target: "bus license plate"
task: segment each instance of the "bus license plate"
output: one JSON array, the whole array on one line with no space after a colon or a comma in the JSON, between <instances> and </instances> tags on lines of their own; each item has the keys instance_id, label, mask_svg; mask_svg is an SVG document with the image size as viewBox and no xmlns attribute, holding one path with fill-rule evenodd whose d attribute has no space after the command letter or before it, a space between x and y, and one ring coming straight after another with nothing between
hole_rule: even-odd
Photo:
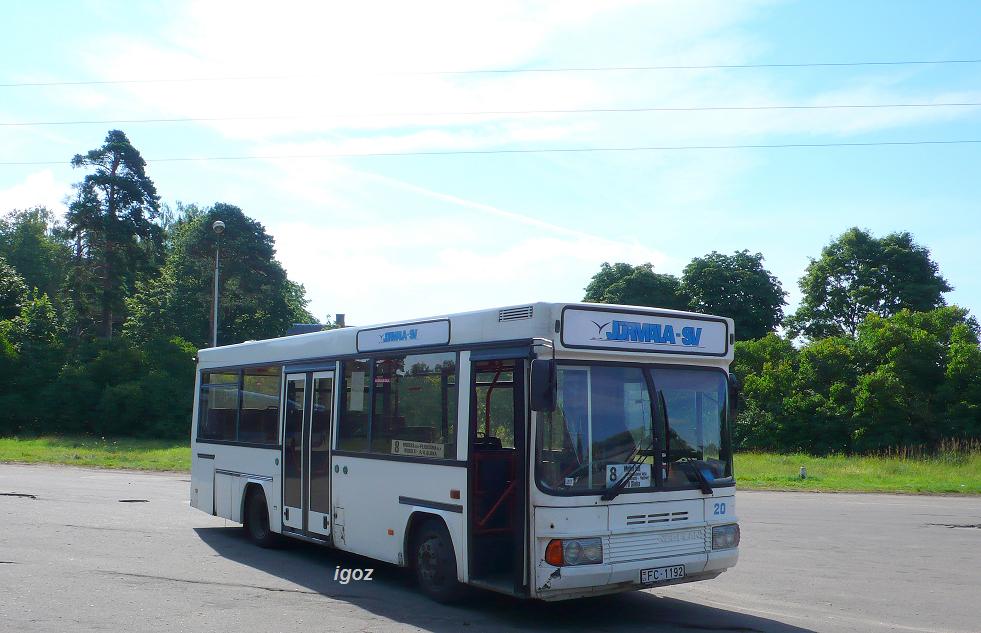
<instances>
[{"instance_id":1,"label":"bus license plate","mask_svg":"<svg viewBox=\"0 0 981 633\"><path fill-rule=\"evenodd\" d=\"M675 566L661 567L641 570L640 575L640 580L641 584L650 584L667 581L680 579L685 576L685 565L677 565Z\"/></svg>"}]
</instances>

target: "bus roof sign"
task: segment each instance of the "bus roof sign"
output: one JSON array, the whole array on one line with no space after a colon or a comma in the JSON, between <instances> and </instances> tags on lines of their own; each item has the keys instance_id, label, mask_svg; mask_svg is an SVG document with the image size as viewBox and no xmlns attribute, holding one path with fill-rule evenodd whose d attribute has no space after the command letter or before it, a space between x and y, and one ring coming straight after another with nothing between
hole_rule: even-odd
<instances>
[{"instance_id":1,"label":"bus roof sign","mask_svg":"<svg viewBox=\"0 0 981 633\"><path fill-rule=\"evenodd\" d=\"M448 319L400 324L359 330L357 334L357 352L445 345L450 342L450 323Z\"/></svg>"},{"instance_id":2,"label":"bus roof sign","mask_svg":"<svg viewBox=\"0 0 981 633\"><path fill-rule=\"evenodd\" d=\"M561 342L564 347L637 352L649 352L709 356L726 356L729 348L729 327L726 319L696 315L681 315L653 311L610 310L568 306L562 311Z\"/></svg>"}]
</instances>

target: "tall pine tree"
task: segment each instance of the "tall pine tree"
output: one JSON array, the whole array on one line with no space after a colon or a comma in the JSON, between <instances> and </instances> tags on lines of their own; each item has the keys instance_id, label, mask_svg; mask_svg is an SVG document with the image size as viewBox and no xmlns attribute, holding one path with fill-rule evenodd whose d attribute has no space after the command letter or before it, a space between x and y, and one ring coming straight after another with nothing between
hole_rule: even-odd
<instances>
[{"instance_id":1,"label":"tall pine tree","mask_svg":"<svg viewBox=\"0 0 981 633\"><path fill-rule=\"evenodd\" d=\"M68 234L72 240L74 251L68 280L76 337L88 332L111 339L115 325L124 321L125 301L139 279L144 278L159 265L162 248L162 229L152 221L159 215L159 198L154 185L145 172L146 163L121 130L110 130L102 147L74 157L71 164L75 167L91 168L92 172L76 185L77 197L71 204L66 218Z\"/></svg>"}]
</instances>

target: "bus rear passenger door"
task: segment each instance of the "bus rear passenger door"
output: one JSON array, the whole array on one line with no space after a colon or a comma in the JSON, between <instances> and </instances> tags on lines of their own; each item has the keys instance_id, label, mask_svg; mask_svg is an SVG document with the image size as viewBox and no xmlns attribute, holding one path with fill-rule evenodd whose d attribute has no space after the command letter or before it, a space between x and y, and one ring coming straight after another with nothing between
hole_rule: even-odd
<instances>
[{"instance_id":1,"label":"bus rear passenger door","mask_svg":"<svg viewBox=\"0 0 981 633\"><path fill-rule=\"evenodd\" d=\"M332 427L334 371L313 373L310 413L306 445L305 462L308 466L308 513L307 530L315 535L331 536L330 467L330 432Z\"/></svg>"},{"instance_id":2,"label":"bus rear passenger door","mask_svg":"<svg viewBox=\"0 0 981 633\"><path fill-rule=\"evenodd\" d=\"M303 446L305 413L307 406L306 374L287 374L286 379L286 396L283 414L282 469L282 485L283 527L295 530L303 530L303 471L304 453Z\"/></svg>"}]
</instances>

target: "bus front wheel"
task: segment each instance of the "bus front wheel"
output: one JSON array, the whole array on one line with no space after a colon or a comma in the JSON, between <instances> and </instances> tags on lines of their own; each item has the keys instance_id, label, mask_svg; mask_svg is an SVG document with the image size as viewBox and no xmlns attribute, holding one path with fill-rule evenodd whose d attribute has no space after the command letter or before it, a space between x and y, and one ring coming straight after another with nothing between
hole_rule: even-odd
<instances>
[{"instance_id":1,"label":"bus front wheel","mask_svg":"<svg viewBox=\"0 0 981 633\"><path fill-rule=\"evenodd\" d=\"M250 540L258 546L267 548L277 545L277 535L270 530L268 508L263 491L258 486L251 486L247 495L245 511L245 527Z\"/></svg>"},{"instance_id":2,"label":"bus front wheel","mask_svg":"<svg viewBox=\"0 0 981 633\"><path fill-rule=\"evenodd\" d=\"M422 591L435 601L444 603L453 601L460 596L461 586L457 579L456 558L451 539L442 521L430 520L421 526L414 541L413 564L417 580Z\"/></svg>"}]
</instances>

